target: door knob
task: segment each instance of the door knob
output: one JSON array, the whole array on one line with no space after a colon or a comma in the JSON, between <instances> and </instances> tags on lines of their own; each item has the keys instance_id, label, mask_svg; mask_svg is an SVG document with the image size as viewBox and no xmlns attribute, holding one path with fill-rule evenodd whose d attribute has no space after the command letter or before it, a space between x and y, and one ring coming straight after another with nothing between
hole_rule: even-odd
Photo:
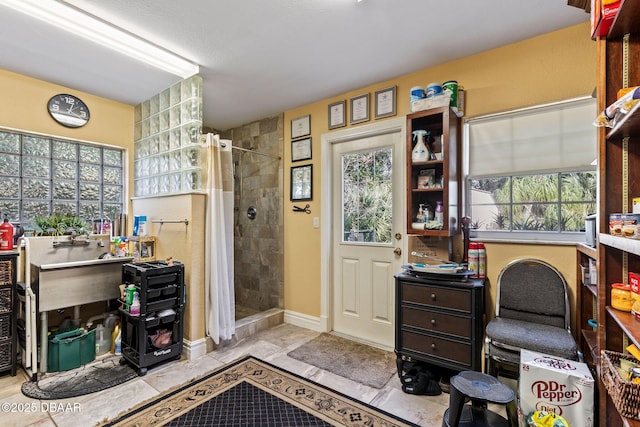
<instances>
[{"instance_id":1,"label":"door knob","mask_svg":"<svg viewBox=\"0 0 640 427\"><path fill-rule=\"evenodd\" d=\"M398 247L394 249L394 254L399 256L403 253L402 252L401 248Z\"/></svg>"}]
</instances>

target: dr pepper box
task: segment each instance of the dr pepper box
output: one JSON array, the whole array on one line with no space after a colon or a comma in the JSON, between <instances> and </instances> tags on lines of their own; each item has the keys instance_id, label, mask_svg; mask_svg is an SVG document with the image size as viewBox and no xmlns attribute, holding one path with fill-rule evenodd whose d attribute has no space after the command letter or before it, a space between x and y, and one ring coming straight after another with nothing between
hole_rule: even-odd
<instances>
[{"instance_id":1,"label":"dr pepper box","mask_svg":"<svg viewBox=\"0 0 640 427\"><path fill-rule=\"evenodd\" d=\"M521 411L525 416L534 411L539 410L553 412L563 417L573 427L594 427L594 379L586 364L522 349L521 352L519 390Z\"/></svg>"}]
</instances>

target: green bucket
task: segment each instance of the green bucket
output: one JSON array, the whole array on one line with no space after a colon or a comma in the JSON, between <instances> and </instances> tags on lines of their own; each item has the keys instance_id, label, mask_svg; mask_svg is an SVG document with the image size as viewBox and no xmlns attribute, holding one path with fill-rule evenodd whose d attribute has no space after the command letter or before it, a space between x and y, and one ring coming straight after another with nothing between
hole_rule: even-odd
<instances>
[{"instance_id":1,"label":"green bucket","mask_svg":"<svg viewBox=\"0 0 640 427\"><path fill-rule=\"evenodd\" d=\"M95 358L95 329L87 332L82 328L49 336L48 355L48 371L52 372L61 371L65 371L77 368L94 360Z\"/></svg>"}]
</instances>

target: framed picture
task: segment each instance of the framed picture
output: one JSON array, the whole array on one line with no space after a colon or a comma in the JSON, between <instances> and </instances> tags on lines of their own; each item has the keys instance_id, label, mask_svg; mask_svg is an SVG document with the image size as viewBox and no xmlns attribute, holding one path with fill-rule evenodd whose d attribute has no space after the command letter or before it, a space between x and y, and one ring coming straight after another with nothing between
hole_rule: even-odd
<instances>
[{"instance_id":1,"label":"framed picture","mask_svg":"<svg viewBox=\"0 0 640 427\"><path fill-rule=\"evenodd\" d=\"M369 93L362 95L350 99L350 123L352 124L364 122L369 120L369 97Z\"/></svg>"},{"instance_id":2,"label":"framed picture","mask_svg":"<svg viewBox=\"0 0 640 427\"><path fill-rule=\"evenodd\" d=\"M328 129L332 129L345 126L346 124L346 103L344 100L333 103L328 106Z\"/></svg>"},{"instance_id":3,"label":"framed picture","mask_svg":"<svg viewBox=\"0 0 640 427\"><path fill-rule=\"evenodd\" d=\"M302 116L291 120L291 138L294 139L302 137L309 136L311 132L310 131L310 115L305 115L307 116Z\"/></svg>"},{"instance_id":4,"label":"framed picture","mask_svg":"<svg viewBox=\"0 0 640 427\"><path fill-rule=\"evenodd\" d=\"M290 199L291 201L312 200L312 165L306 165L304 166L291 167L291 188Z\"/></svg>"},{"instance_id":5,"label":"framed picture","mask_svg":"<svg viewBox=\"0 0 640 427\"><path fill-rule=\"evenodd\" d=\"M312 151L311 138L306 138L291 142L291 161L294 162L305 160L308 160L312 158Z\"/></svg>"},{"instance_id":6,"label":"framed picture","mask_svg":"<svg viewBox=\"0 0 640 427\"><path fill-rule=\"evenodd\" d=\"M397 115L396 114L396 86L388 88L375 92L375 119L393 116Z\"/></svg>"}]
</instances>

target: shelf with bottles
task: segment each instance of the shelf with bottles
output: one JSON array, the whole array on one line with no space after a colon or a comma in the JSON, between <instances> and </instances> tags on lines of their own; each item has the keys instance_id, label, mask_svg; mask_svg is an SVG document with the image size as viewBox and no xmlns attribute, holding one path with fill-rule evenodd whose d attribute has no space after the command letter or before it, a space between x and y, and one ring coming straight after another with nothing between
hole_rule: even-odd
<instances>
[{"instance_id":1,"label":"shelf with bottles","mask_svg":"<svg viewBox=\"0 0 640 427\"><path fill-rule=\"evenodd\" d=\"M440 107L407 115L407 142L406 147L407 169L407 234L433 236L451 236L459 233L459 209L461 197L459 190L458 145L460 129L460 120L449 107ZM435 210L439 203L442 207L442 221L436 221ZM425 209L430 213L425 221L420 221L420 211Z\"/></svg>"}]
</instances>

